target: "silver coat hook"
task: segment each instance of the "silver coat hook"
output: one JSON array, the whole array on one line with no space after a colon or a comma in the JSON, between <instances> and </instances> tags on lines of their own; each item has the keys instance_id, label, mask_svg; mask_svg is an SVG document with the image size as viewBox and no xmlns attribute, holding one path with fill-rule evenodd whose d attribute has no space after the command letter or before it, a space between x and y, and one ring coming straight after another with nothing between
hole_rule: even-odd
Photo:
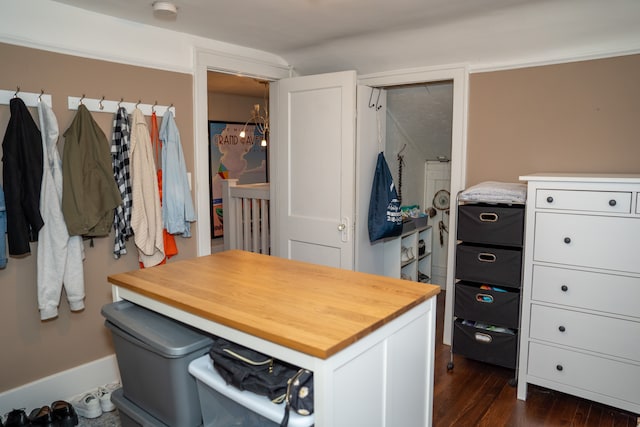
<instances>
[{"instance_id":1,"label":"silver coat hook","mask_svg":"<svg viewBox=\"0 0 640 427\"><path fill-rule=\"evenodd\" d=\"M103 100L104 102L105 98L103 95L101 99L99 102L99 109L102 110L104 109Z\"/></svg>"},{"instance_id":2,"label":"silver coat hook","mask_svg":"<svg viewBox=\"0 0 640 427\"><path fill-rule=\"evenodd\" d=\"M83 105L83 101L85 97L85 94L82 94L82 96L79 101L79 105Z\"/></svg>"},{"instance_id":3,"label":"silver coat hook","mask_svg":"<svg viewBox=\"0 0 640 427\"><path fill-rule=\"evenodd\" d=\"M41 92L39 96L38 97L38 102L41 102L42 100L42 96L44 95L44 91L45 90L41 89Z\"/></svg>"},{"instance_id":4,"label":"silver coat hook","mask_svg":"<svg viewBox=\"0 0 640 427\"><path fill-rule=\"evenodd\" d=\"M17 86L17 89L15 93L14 94L14 98L17 98L18 94L20 91L20 86Z\"/></svg>"}]
</instances>

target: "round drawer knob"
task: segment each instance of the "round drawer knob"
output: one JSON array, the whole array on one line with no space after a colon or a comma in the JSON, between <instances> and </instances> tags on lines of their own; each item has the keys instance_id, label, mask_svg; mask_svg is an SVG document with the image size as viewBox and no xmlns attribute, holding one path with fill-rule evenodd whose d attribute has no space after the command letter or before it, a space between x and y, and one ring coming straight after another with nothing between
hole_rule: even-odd
<instances>
[{"instance_id":1,"label":"round drawer knob","mask_svg":"<svg viewBox=\"0 0 640 427\"><path fill-rule=\"evenodd\" d=\"M559 364L557 366L556 364L556 368L558 371L562 371L563 370L563 366Z\"/></svg>"},{"instance_id":2,"label":"round drawer knob","mask_svg":"<svg viewBox=\"0 0 640 427\"><path fill-rule=\"evenodd\" d=\"M568 287L567 285L563 285L562 284L561 289L563 292L567 292L568 291Z\"/></svg>"},{"instance_id":3,"label":"round drawer knob","mask_svg":"<svg viewBox=\"0 0 640 427\"><path fill-rule=\"evenodd\" d=\"M563 326L559 326L558 330L561 332L565 332L566 328Z\"/></svg>"},{"instance_id":4,"label":"round drawer knob","mask_svg":"<svg viewBox=\"0 0 640 427\"><path fill-rule=\"evenodd\" d=\"M548 196L546 200L548 203L552 203L554 201L553 197L549 196Z\"/></svg>"},{"instance_id":5,"label":"round drawer knob","mask_svg":"<svg viewBox=\"0 0 640 427\"><path fill-rule=\"evenodd\" d=\"M564 243L569 244L571 243L571 238L567 237L564 238Z\"/></svg>"},{"instance_id":6,"label":"round drawer knob","mask_svg":"<svg viewBox=\"0 0 640 427\"><path fill-rule=\"evenodd\" d=\"M609 205L612 207L616 206L617 203L615 199L613 199L609 201Z\"/></svg>"}]
</instances>

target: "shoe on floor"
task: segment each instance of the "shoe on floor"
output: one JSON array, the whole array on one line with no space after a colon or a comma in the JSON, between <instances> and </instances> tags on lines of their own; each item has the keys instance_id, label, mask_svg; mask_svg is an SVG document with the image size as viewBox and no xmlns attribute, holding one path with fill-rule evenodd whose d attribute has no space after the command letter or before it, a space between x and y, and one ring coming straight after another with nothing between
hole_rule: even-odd
<instances>
[{"instance_id":1,"label":"shoe on floor","mask_svg":"<svg viewBox=\"0 0 640 427\"><path fill-rule=\"evenodd\" d=\"M115 405L111 402L111 396L112 392L120 388L121 386L119 382L113 382L115 383L110 383L103 386L99 387L96 393L99 399L102 412L108 412L112 411L116 409Z\"/></svg>"},{"instance_id":2,"label":"shoe on floor","mask_svg":"<svg viewBox=\"0 0 640 427\"><path fill-rule=\"evenodd\" d=\"M51 405L51 409L53 413L54 418L59 422L60 427L73 427L77 425L79 421L78 416L73 406L68 402L61 400L57 400L59 401L54 401Z\"/></svg>"},{"instance_id":3,"label":"shoe on floor","mask_svg":"<svg viewBox=\"0 0 640 427\"><path fill-rule=\"evenodd\" d=\"M77 414L85 418L96 418L102 415L102 411L99 398L95 393L90 392L71 399L71 403L76 410Z\"/></svg>"},{"instance_id":4,"label":"shoe on floor","mask_svg":"<svg viewBox=\"0 0 640 427\"><path fill-rule=\"evenodd\" d=\"M51 409L49 406L42 406L44 407L33 409L29 416L31 426L46 427L60 427L59 422L55 419Z\"/></svg>"},{"instance_id":5,"label":"shoe on floor","mask_svg":"<svg viewBox=\"0 0 640 427\"><path fill-rule=\"evenodd\" d=\"M5 421L5 427L26 427L31 425L30 421L24 409L14 409L8 413L7 417Z\"/></svg>"}]
</instances>

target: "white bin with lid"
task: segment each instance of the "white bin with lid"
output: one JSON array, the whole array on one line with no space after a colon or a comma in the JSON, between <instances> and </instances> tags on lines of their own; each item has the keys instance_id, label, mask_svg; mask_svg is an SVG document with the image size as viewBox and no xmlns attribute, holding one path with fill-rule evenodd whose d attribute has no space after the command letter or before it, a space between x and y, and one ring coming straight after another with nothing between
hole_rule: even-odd
<instances>
[{"instance_id":1,"label":"white bin with lid","mask_svg":"<svg viewBox=\"0 0 640 427\"><path fill-rule=\"evenodd\" d=\"M210 356L206 355L192 361L189 365L189 371L196 379L204 427L229 427L233 426L252 427L278 427L284 416L285 404L274 404L268 397L259 395L248 391L243 391L231 385L227 385L225 380L215 371ZM314 415L304 416L298 414L292 409L287 427L309 427L314 425Z\"/></svg>"}]
</instances>

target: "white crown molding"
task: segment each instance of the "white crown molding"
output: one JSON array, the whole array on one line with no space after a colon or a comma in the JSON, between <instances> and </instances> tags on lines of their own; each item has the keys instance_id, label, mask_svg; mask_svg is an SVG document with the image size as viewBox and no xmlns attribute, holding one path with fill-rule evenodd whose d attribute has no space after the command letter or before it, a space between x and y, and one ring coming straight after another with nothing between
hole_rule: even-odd
<instances>
[{"instance_id":1,"label":"white crown molding","mask_svg":"<svg viewBox=\"0 0 640 427\"><path fill-rule=\"evenodd\" d=\"M533 58L491 63L485 63L473 64L468 66L469 74L477 73L525 68L576 62L601 59L640 54L640 47L634 49L602 51L601 52L578 55L569 55L552 58Z\"/></svg>"}]
</instances>

